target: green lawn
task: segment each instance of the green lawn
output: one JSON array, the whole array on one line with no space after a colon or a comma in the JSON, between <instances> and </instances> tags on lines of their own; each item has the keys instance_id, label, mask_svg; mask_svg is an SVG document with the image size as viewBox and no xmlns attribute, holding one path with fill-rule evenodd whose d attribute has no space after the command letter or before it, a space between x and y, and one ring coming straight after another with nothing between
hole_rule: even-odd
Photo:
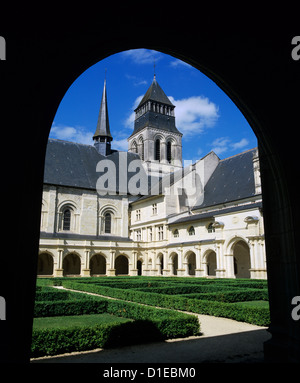
<instances>
[{"instance_id":1,"label":"green lawn","mask_svg":"<svg viewBox=\"0 0 300 383\"><path fill-rule=\"evenodd\" d=\"M86 315L68 316L46 317L34 318L33 329L41 329L58 328L62 329L63 328L67 328L76 326L80 327L87 326L93 326L99 324L126 323L134 320L115 316L110 314L105 313L103 314L92 314Z\"/></svg>"}]
</instances>

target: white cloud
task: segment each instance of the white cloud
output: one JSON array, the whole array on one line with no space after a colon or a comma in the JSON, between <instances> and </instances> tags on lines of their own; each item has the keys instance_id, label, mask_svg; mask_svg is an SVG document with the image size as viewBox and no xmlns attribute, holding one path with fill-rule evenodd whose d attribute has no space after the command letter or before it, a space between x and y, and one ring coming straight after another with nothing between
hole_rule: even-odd
<instances>
[{"instance_id":1,"label":"white cloud","mask_svg":"<svg viewBox=\"0 0 300 383\"><path fill-rule=\"evenodd\" d=\"M124 122L124 126L128 129L133 130L134 127L135 113L134 111L139 104L142 99L144 95L139 95L135 100L132 106L132 110L129 115L125 120Z\"/></svg>"},{"instance_id":2,"label":"white cloud","mask_svg":"<svg viewBox=\"0 0 300 383\"><path fill-rule=\"evenodd\" d=\"M239 149L243 148L249 144L249 141L246 139L245 138L241 139L239 142L233 143L231 145L233 150Z\"/></svg>"},{"instance_id":3,"label":"white cloud","mask_svg":"<svg viewBox=\"0 0 300 383\"><path fill-rule=\"evenodd\" d=\"M174 59L176 60L170 62L170 66L174 68L183 67L191 68L193 67L189 64L185 62L178 59Z\"/></svg>"},{"instance_id":4,"label":"white cloud","mask_svg":"<svg viewBox=\"0 0 300 383\"><path fill-rule=\"evenodd\" d=\"M127 138L123 138L125 139L113 140L111 144L112 148L113 149L123 151L127 151L128 149L128 143Z\"/></svg>"},{"instance_id":5,"label":"white cloud","mask_svg":"<svg viewBox=\"0 0 300 383\"><path fill-rule=\"evenodd\" d=\"M212 148L211 150L215 152L218 155L222 154L222 153L227 151L230 142L229 138L223 137L215 139L212 143Z\"/></svg>"},{"instance_id":6,"label":"white cloud","mask_svg":"<svg viewBox=\"0 0 300 383\"><path fill-rule=\"evenodd\" d=\"M93 132L87 131L82 127L64 126L66 125L56 126L54 123L51 128L50 135L51 138L55 138L68 141L85 144L90 145L94 144L93 143L92 136L93 138Z\"/></svg>"},{"instance_id":7,"label":"white cloud","mask_svg":"<svg viewBox=\"0 0 300 383\"><path fill-rule=\"evenodd\" d=\"M147 81L146 80L141 78L142 77L134 76L136 75L125 74L125 76L128 80L132 81L133 85L136 86L143 85L147 85Z\"/></svg>"},{"instance_id":8,"label":"white cloud","mask_svg":"<svg viewBox=\"0 0 300 383\"><path fill-rule=\"evenodd\" d=\"M133 61L134 63L139 64L153 64L155 59L155 62L159 61L162 57L162 56L159 52L151 50L145 49L133 49L131 50L124 51L120 54L125 58L127 58Z\"/></svg>"},{"instance_id":9,"label":"white cloud","mask_svg":"<svg viewBox=\"0 0 300 383\"><path fill-rule=\"evenodd\" d=\"M231 138L225 137L221 137L216 139L212 142L212 148L211 150L215 152L218 155L228 151L233 151L244 148L249 144L249 142L246 138L242 138L241 140L237 142L232 142Z\"/></svg>"},{"instance_id":10,"label":"white cloud","mask_svg":"<svg viewBox=\"0 0 300 383\"><path fill-rule=\"evenodd\" d=\"M171 102L176 106L175 110L176 126L183 135L184 138L188 138L193 137L201 133L206 129L214 126L219 116L218 113L218 107L207 98L199 96L196 96L185 99L175 100L173 96L168 96ZM144 95L137 97L132 107L132 111L125 121L124 124L126 128L133 130L135 116L134 109L137 107Z\"/></svg>"},{"instance_id":11,"label":"white cloud","mask_svg":"<svg viewBox=\"0 0 300 383\"><path fill-rule=\"evenodd\" d=\"M210 128L214 126L219 116L218 111L218 107L212 102L208 98L200 96L194 96L184 99L176 100L171 96L169 96L170 101L176 106L175 110L176 124L178 130L182 132L185 138L195 136L203 132L206 128Z\"/></svg>"}]
</instances>

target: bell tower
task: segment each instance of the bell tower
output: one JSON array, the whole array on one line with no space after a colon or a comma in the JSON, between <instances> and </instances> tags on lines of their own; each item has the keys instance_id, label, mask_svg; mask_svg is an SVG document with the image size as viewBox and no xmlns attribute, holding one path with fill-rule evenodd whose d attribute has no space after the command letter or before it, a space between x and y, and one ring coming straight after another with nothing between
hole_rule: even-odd
<instances>
[{"instance_id":1,"label":"bell tower","mask_svg":"<svg viewBox=\"0 0 300 383\"><path fill-rule=\"evenodd\" d=\"M169 173L182 168L182 133L179 132L175 124L175 115L174 111L175 107L166 95L158 83L154 73L153 81L135 111L134 131L128 139L129 151L137 153L144 162L145 169L148 173Z\"/></svg>"}]
</instances>

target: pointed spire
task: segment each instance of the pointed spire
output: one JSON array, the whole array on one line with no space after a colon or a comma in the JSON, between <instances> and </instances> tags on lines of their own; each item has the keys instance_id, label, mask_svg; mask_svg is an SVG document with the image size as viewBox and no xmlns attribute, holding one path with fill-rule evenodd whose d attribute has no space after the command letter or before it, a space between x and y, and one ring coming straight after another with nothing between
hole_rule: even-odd
<instances>
[{"instance_id":1,"label":"pointed spire","mask_svg":"<svg viewBox=\"0 0 300 383\"><path fill-rule=\"evenodd\" d=\"M97 125L95 133L93 137L94 140L100 137L104 137L109 138L110 141L114 140L113 139L111 135L110 130L108 112L107 102L106 83L106 73L105 75L104 86L103 91L100 108Z\"/></svg>"}]
</instances>

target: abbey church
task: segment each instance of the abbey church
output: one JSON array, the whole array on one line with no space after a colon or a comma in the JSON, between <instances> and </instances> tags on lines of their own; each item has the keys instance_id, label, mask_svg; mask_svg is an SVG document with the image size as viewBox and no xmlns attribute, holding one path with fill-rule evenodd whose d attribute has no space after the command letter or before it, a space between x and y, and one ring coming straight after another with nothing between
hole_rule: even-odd
<instances>
[{"instance_id":1,"label":"abbey church","mask_svg":"<svg viewBox=\"0 0 300 383\"><path fill-rule=\"evenodd\" d=\"M222 160L212 151L192 165L182 162L182 134L176 127L175 108L158 83L155 76L152 83L135 110L134 130L128 139L128 152L115 151L110 147L113 140L110 129L105 80L98 120L93 138L95 145L87 145L54 139L49 139L46 153L41 214L41 228L38 261L38 275L58 277L67 276L111 276L122 275L171 276L223 278L248 278L267 279L258 149L255 148Z\"/></svg>"}]
</instances>

